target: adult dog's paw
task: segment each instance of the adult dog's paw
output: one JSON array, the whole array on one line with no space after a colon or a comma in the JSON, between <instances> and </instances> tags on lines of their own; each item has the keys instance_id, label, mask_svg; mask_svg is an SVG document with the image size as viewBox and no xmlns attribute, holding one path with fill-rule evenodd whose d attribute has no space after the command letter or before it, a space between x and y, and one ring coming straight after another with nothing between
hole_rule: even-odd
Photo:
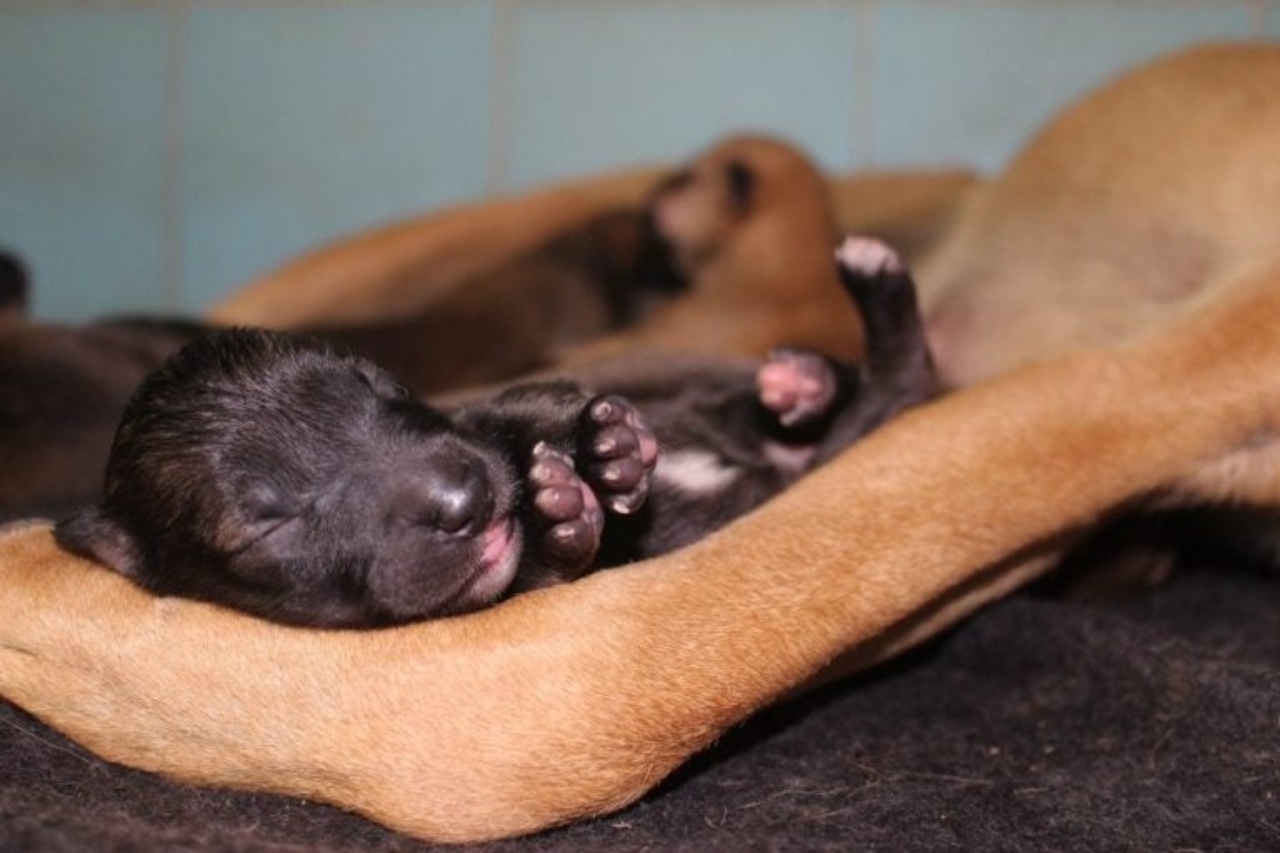
<instances>
[{"instance_id":1,"label":"adult dog's paw","mask_svg":"<svg viewBox=\"0 0 1280 853\"><path fill-rule=\"evenodd\" d=\"M830 360L819 353L799 348L782 348L771 353L767 361L757 371L756 380L759 398L762 405L774 413L782 425L788 427L802 427L828 414L837 397L838 379Z\"/></svg>"},{"instance_id":2,"label":"adult dog's paw","mask_svg":"<svg viewBox=\"0 0 1280 853\"><path fill-rule=\"evenodd\" d=\"M583 432L578 459L578 470L608 510L619 514L630 514L639 509L647 498L651 474L658 458L658 442L636 408L623 398L610 395L595 398L589 402L583 416Z\"/></svg>"}]
</instances>

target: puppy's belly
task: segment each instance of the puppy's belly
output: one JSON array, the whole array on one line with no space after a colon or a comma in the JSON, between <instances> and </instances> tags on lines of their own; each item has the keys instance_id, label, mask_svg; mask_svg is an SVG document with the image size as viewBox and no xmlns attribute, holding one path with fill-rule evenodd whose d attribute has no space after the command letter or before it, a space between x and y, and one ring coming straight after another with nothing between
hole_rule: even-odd
<instances>
[{"instance_id":1,"label":"puppy's belly","mask_svg":"<svg viewBox=\"0 0 1280 853\"><path fill-rule=\"evenodd\" d=\"M660 455L653 476L664 485L688 497L712 497L719 494L739 480L743 473L740 469L725 463L720 457L713 453L699 450L680 450Z\"/></svg>"}]
</instances>

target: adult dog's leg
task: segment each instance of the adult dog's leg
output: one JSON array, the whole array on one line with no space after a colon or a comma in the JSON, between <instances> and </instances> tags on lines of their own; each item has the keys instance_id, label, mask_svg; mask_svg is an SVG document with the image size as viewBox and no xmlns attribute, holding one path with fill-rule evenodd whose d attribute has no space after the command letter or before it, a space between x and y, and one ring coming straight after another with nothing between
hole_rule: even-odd
<instances>
[{"instance_id":1,"label":"adult dog's leg","mask_svg":"<svg viewBox=\"0 0 1280 853\"><path fill-rule=\"evenodd\" d=\"M273 790L336 803L413 834L460 841L519 833L619 807L635 798L732 724L821 669L840 652L872 642L921 608L952 596L928 628L955 618L986 594L979 581L1009 583L995 567L1093 519L1110 506L1203 471L1243 447L1261 447L1280 418L1280 285L1280 275L1243 289L1151 340L1026 369L906 414L760 510L690 549L641 565L525 596L472 616L377 632L319 632L278 627L205 605L150 597L115 575L57 552L45 526L10 532L0 542L0 693L109 759L198 782Z\"/></svg>"}]
</instances>

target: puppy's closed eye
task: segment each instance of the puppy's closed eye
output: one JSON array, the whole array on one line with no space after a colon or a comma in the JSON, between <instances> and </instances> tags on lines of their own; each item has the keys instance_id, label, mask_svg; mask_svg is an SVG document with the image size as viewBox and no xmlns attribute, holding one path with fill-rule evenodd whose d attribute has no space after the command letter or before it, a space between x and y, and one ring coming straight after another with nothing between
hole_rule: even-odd
<instances>
[{"instance_id":1,"label":"puppy's closed eye","mask_svg":"<svg viewBox=\"0 0 1280 853\"><path fill-rule=\"evenodd\" d=\"M757 176L750 166L739 160L731 160L726 166L726 178L731 206L741 213L747 212L753 203L757 184Z\"/></svg>"}]
</instances>

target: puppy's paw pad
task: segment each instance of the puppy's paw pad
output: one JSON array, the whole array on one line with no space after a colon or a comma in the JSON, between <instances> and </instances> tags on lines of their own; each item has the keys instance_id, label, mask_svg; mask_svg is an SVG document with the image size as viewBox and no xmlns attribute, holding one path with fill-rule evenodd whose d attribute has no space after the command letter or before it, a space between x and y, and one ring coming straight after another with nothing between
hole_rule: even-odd
<instances>
[{"instance_id":1,"label":"puppy's paw pad","mask_svg":"<svg viewBox=\"0 0 1280 853\"><path fill-rule=\"evenodd\" d=\"M648 494L650 477L658 457L658 442L638 411L625 399L615 396L604 396L591 401L587 408L585 421L586 433L580 458L583 475L608 509L619 514L633 513L642 506Z\"/></svg>"},{"instance_id":2,"label":"puppy's paw pad","mask_svg":"<svg viewBox=\"0 0 1280 853\"><path fill-rule=\"evenodd\" d=\"M596 496L577 474L570 457L553 449L544 443L540 443L533 449L533 462L528 475L533 507L538 519L543 524L542 545L544 552L558 562L584 564L593 558L598 548L604 522L603 512Z\"/></svg>"},{"instance_id":3,"label":"puppy's paw pad","mask_svg":"<svg viewBox=\"0 0 1280 853\"><path fill-rule=\"evenodd\" d=\"M837 262L847 274L864 277L874 277L882 274L902 272L905 268L905 264L898 253L887 244L876 238L860 236L850 236L845 238L834 254Z\"/></svg>"},{"instance_id":4,"label":"puppy's paw pad","mask_svg":"<svg viewBox=\"0 0 1280 853\"><path fill-rule=\"evenodd\" d=\"M773 352L757 372L756 380L760 403L774 413L783 426L792 427L804 425L827 413L835 400L837 392L837 377L829 361L819 353L801 349L780 349Z\"/></svg>"}]
</instances>

